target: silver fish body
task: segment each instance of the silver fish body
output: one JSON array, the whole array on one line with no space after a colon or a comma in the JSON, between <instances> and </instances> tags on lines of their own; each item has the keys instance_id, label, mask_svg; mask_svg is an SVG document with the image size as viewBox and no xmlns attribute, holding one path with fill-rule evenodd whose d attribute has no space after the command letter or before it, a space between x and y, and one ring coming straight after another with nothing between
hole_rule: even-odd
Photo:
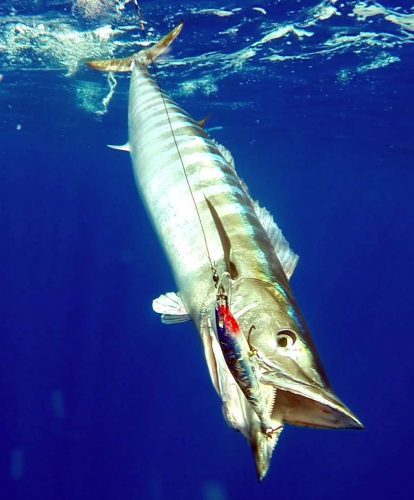
<instances>
[{"instance_id":1,"label":"silver fish body","mask_svg":"<svg viewBox=\"0 0 414 500\"><path fill-rule=\"evenodd\" d=\"M273 222L269 223L268 213L253 201L224 149L211 139L200 125L161 91L148 69L148 65L180 33L180 25L151 49L124 60L90 63L96 69L131 70L128 121L128 143L137 187L167 256L176 281L183 310L194 322L201 336L212 381L223 402L224 413L229 424L244 434L251 444L260 480L267 472L271 457L284 423L323 428L362 428L360 422L336 397L330 387L308 330L291 291L288 278L296 262L286 244L278 246L282 238ZM264 432L259 412L252 407L230 372L216 337L211 319L216 303L216 284L213 278L212 263L218 276L228 273L230 261L232 268L229 290L230 307L244 334L251 332L249 341L257 354L257 375L268 426L278 430L270 435ZM226 252L224 240L231 243Z\"/></svg>"}]
</instances>

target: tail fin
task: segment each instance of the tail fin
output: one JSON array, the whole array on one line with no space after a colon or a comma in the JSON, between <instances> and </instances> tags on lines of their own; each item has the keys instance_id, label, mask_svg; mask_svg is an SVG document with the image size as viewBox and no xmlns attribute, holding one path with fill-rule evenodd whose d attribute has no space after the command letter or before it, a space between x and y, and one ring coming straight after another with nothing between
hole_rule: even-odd
<instances>
[{"instance_id":1,"label":"tail fin","mask_svg":"<svg viewBox=\"0 0 414 500\"><path fill-rule=\"evenodd\" d=\"M134 61L146 67L163 53L172 43L178 36L181 31L183 26L182 20L173 30L156 43L156 44L133 55L125 58L106 60L93 60L87 62L87 66L97 71L128 72L132 71Z\"/></svg>"}]
</instances>

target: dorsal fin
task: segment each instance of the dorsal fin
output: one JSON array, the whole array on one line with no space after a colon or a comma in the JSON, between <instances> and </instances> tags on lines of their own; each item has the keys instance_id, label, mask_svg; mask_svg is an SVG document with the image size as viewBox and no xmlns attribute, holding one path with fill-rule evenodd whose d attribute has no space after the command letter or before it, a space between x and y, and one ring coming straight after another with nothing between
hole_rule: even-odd
<instances>
[{"instance_id":1,"label":"dorsal fin","mask_svg":"<svg viewBox=\"0 0 414 500\"><path fill-rule=\"evenodd\" d=\"M257 201L254 201L254 209L263 227L267 234L286 275L289 280L296 267L299 257L291 249L288 242L283 235L282 232L275 222L272 216L266 208L260 206Z\"/></svg>"},{"instance_id":2,"label":"dorsal fin","mask_svg":"<svg viewBox=\"0 0 414 500\"><path fill-rule=\"evenodd\" d=\"M220 218L216 210L206 196L205 199L213 219L220 238L224 253L224 258L227 269L232 279L237 279L238 273L235 264L231 260L230 256L231 250L231 243Z\"/></svg>"}]
</instances>

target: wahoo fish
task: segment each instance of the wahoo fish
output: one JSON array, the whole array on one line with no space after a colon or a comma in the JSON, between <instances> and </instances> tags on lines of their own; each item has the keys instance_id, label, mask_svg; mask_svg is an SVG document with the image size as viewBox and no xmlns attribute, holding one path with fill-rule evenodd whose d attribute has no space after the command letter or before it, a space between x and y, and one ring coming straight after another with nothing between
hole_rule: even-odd
<instances>
[{"instance_id":1,"label":"wahoo fish","mask_svg":"<svg viewBox=\"0 0 414 500\"><path fill-rule=\"evenodd\" d=\"M360 429L362 425L355 415L338 399L331 388L306 324L295 300L289 282L298 259L267 210L252 199L245 184L238 176L231 153L207 134L202 123L195 120L163 92L149 70L156 58L165 52L183 28L181 23L154 45L124 59L89 61L88 66L99 71L131 72L128 111L128 143L122 146L111 146L130 152L137 188L169 261L179 291L165 293L153 301L153 310L161 315L161 322L171 324L192 320L200 334L211 379L221 399L225 418L230 426L244 435L252 448L259 480L263 479L268 471L273 451L285 424L331 429L349 428Z\"/></svg>"}]
</instances>

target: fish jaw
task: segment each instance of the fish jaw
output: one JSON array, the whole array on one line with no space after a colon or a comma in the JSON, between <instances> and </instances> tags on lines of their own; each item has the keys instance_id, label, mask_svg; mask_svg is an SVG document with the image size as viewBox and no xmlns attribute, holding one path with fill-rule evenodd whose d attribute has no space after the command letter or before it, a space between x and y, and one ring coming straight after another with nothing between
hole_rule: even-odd
<instances>
[{"instance_id":1,"label":"fish jaw","mask_svg":"<svg viewBox=\"0 0 414 500\"><path fill-rule=\"evenodd\" d=\"M262 481L266 476L269 470L273 453L285 424L323 429L363 429L363 425L351 411L334 395L330 389L324 388L300 386L293 389L297 392L286 391L286 384L271 385L261 384L262 392L267 393L274 391L275 396L270 419L275 430L270 435L262 432L257 417L251 412L245 411L246 421L243 427L249 431L243 433L249 442L254 457L258 479ZM281 386L285 388L282 391Z\"/></svg>"},{"instance_id":2,"label":"fish jaw","mask_svg":"<svg viewBox=\"0 0 414 500\"><path fill-rule=\"evenodd\" d=\"M293 297L287 282L263 282L252 278L237 281L232 287L232 307L243 332L249 332L253 324L255 327L249 340L257 353L257 363L259 367L261 385L272 385L278 392L277 412L283 407L282 421L290 424L321 428L362 428L362 424L357 418L336 396L332 390L307 327ZM237 311L245 311L242 315L238 315ZM249 309L248 304L256 304Z\"/></svg>"},{"instance_id":3,"label":"fish jaw","mask_svg":"<svg viewBox=\"0 0 414 500\"><path fill-rule=\"evenodd\" d=\"M276 380L265 375L261 378L260 389L266 401L266 412L269 416L267 426L272 428L272 432L263 432L263 426L258 416L242 392L225 364L219 345L215 336L202 335L203 341L206 353L207 362L213 382L222 401L224 417L230 427L242 433L250 445L255 463L258 480L262 481L266 476L269 470L273 453L278 443L285 424L325 429L363 429L362 425L355 415L326 388L302 386L298 383L289 385L286 380ZM262 383L266 379L270 383Z\"/></svg>"},{"instance_id":4,"label":"fish jaw","mask_svg":"<svg viewBox=\"0 0 414 500\"><path fill-rule=\"evenodd\" d=\"M283 429L283 423L280 415L274 412L276 396L276 391L272 385L260 384L260 392L262 407L262 419L258 414L257 410L248 400L229 369L224 358L215 330L213 321L211 321L212 315L205 314L200 330L207 363L213 384L221 399L224 417L230 427L242 433L249 443L252 451L259 480L264 478L269 468L273 452Z\"/></svg>"},{"instance_id":5,"label":"fish jaw","mask_svg":"<svg viewBox=\"0 0 414 500\"><path fill-rule=\"evenodd\" d=\"M256 370L263 407L263 413L266 417L265 427L274 431L265 432L260 418L241 390L237 385L226 364L213 328L209 325L209 335L202 335L207 360L214 384L222 400L224 414L229 425L242 433L250 444L255 461L259 481L265 477L269 469L271 458L284 424L325 429L363 429L362 424L354 414L337 398L330 386L315 349L306 330L303 334L289 319L285 313L278 294L280 290L271 283L264 283L259 280L249 279L242 279L232 283L231 290L231 309L249 343L257 354L252 358L257 366ZM288 352L279 351L274 334L282 327L297 328L297 341L298 351ZM248 335L251 325L255 325L255 329ZM285 302L290 298L286 291Z\"/></svg>"},{"instance_id":6,"label":"fish jaw","mask_svg":"<svg viewBox=\"0 0 414 500\"><path fill-rule=\"evenodd\" d=\"M325 386L314 384L303 383L303 382L285 377L280 377L272 370L271 372L265 371L262 376L262 381L277 388L278 398L277 404L273 409L273 413L272 417L280 416L285 423L297 426L325 429L352 429L356 430L363 429L364 426L351 410L337 397L329 386Z\"/></svg>"},{"instance_id":7,"label":"fish jaw","mask_svg":"<svg viewBox=\"0 0 414 500\"><path fill-rule=\"evenodd\" d=\"M256 416L246 411L249 422L248 431L245 436L249 442L255 462L257 475L259 482L263 480L267 474L270 467L272 455L284 427L281 415L274 411L276 407L277 392L275 388L269 385L261 385L261 390L267 407L267 411L270 415L269 420L271 424L271 432L264 433L261 425Z\"/></svg>"},{"instance_id":8,"label":"fish jaw","mask_svg":"<svg viewBox=\"0 0 414 500\"><path fill-rule=\"evenodd\" d=\"M249 440L256 466L257 476L260 482L265 478L269 470L273 453L274 450L279 440L280 435L283 429L283 424L277 428L269 435L263 433L259 428L253 427L248 439Z\"/></svg>"}]
</instances>

